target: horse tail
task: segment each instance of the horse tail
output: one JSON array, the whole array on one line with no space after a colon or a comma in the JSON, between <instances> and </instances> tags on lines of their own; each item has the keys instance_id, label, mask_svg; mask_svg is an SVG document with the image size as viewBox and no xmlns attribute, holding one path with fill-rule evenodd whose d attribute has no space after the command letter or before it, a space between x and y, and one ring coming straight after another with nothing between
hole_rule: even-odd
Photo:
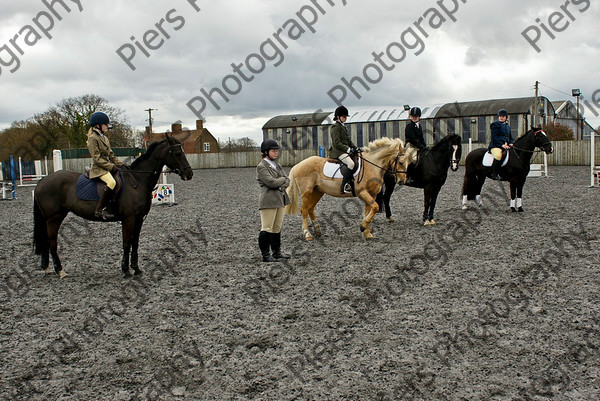
<instances>
[{"instance_id":1,"label":"horse tail","mask_svg":"<svg viewBox=\"0 0 600 401\"><path fill-rule=\"evenodd\" d=\"M295 178L294 171L293 167L290 172L289 177L290 182L287 189L287 193L290 199L290 204L286 206L285 210L286 214L298 214L299 208L299 191L298 184Z\"/></svg>"},{"instance_id":2,"label":"horse tail","mask_svg":"<svg viewBox=\"0 0 600 401\"><path fill-rule=\"evenodd\" d=\"M34 195L33 209L34 225L33 235L35 254L41 255L42 254L49 249L49 244L47 230L46 220L43 215L41 210Z\"/></svg>"}]
</instances>

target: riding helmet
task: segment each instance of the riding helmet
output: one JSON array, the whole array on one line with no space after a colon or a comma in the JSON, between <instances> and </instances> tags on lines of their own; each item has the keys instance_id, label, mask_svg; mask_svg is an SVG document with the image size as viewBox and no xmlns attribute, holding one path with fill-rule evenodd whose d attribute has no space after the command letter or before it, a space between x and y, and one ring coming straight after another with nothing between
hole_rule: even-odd
<instances>
[{"instance_id":1,"label":"riding helmet","mask_svg":"<svg viewBox=\"0 0 600 401\"><path fill-rule=\"evenodd\" d=\"M97 125L108 124L109 128L112 127L108 115L103 112L94 112L90 117L89 124L92 128L93 127Z\"/></svg>"},{"instance_id":2,"label":"riding helmet","mask_svg":"<svg viewBox=\"0 0 600 401\"><path fill-rule=\"evenodd\" d=\"M414 107L410 109L410 114L408 115L416 117L421 117L422 113L420 108L418 107Z\"/></svg>"},{"instance_id":3,"label":"riding helmet","mask_svg":"<svg viewBox=\"0 0 600 401\"><path fill-rule=\"evenodd\" d=\"M279 146L277 142L273 139L265 139L261 144L261 153L265 154L270 150L275 149L279 149Z\"/></svg>"},{"instance_id":4,"label":"riding helmet","mask_svg":"<svg viewBox=\"0 0 600 401\"><path fill-rule=\"evenodd\" d=\"M348 109L344 106L340 106L335 110L334 115L334 117L349 116L349 114Z\"/></svg>"},{"instance_id":5,"label":"riding helmet","mask_svg":"<svg viewBox=\"0 0 600 401\"><path fill-rule=\"evenodd\" d=\"M508 117L508 113L506 109L500 109L498 112L498 116L504 116Z\"/></svg>"}]
</instances>

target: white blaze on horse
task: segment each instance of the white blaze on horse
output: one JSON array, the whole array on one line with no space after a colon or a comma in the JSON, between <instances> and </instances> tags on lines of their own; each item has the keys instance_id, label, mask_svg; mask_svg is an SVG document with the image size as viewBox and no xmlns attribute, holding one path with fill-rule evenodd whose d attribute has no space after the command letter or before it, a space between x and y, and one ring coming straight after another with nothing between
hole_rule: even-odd
<instances>
[{"instance_id":1,"label":"white blaze on horse","mask_svg":"<svg viewBox=\"0 0 600 401\"><path fill-rule=\"evenodd\" d=\"M406 178L403 166L404 160L404 148L401 139L381 138L369 144L363 151L361 155L361 165L359 173L355 177L355 195L365 203L365 212L360 228L366 239L374 238L370 229L370 224L379 208L375 200L383 185L383 176L386 171L391 171L395 176L398 182L405 182ZM287 191L292 203L286 207L286 214L297 214L300 196L302 200L301 212L303 223L302 229L306 240L312 240L313 237L309 230L309 224L308 217L310 217L315 235L320 236L321 230L314 211L315 207L324 194L336 197L351 197L352 194L340 194L341 178L328 178L323 172L327 158L312 156L295 165L289 173L290 183Z\"/></svg>"}]
</instances>

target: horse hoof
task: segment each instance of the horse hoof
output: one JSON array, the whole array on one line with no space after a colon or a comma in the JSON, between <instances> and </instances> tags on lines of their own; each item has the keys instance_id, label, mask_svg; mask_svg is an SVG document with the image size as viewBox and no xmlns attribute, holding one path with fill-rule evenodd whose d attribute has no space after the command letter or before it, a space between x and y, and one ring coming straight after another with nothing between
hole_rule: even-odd
<instances>
[{"instance_id":1,"label":"horse hoof","mask_svg":"<svg viewBox=\"0 0 600 401\"><path fill-rule=\"evenodd\" d=\"M125 278L131 278L132 276L131 272L129 271L123 271L124 277Z\"/></svg>"},{"instance_id":2,"label":"horse hoof","mask_svg":"<svg viewBox=\"0 0 600 401\"><path fill-rule=\"evenodd\" d=\"M429 225L435 225L437 224L434 219L430 219L432 220L429 220Z\"/></svg>"},{"instance_id":3,"label":"horse hoof","mask_svg":"<svg viewBox=\"0 0 600 401\"><path fill-rule=\"evenodd\" d=\"M310 241L314 240L314 237L311 235L306 235L305 238L306 241Z\"/></svg>"},{"instance_id":4,"label":"horse hoof","mask_svg":"<svg viewBox=\"0 0 600 401\"><path fill-rule=\"evenodd\" d=\"M143 275L143 271L142 271L138 269L134 271L134 275L137 276L139 276Z\"/></svg>"},{"instance_id":5,"label":"horse hoof","mask_svg":"<svg viewBox=\"0 0 600 401\"><path fill-rule=\"evenodd\" d=\"M58 277L62 279L67 277L69 275L63 270L61 270L57 272Z\"/></svg>"},{"instance_id":6,"label":"horse hoof","mask_svg":"<svg viewBox=\"0 0 600 401\"><path fill-rule=\"evenodd\" d=\"M463 210L468 210L468 206L465 204L462 205L462 210L465 211Z\"/></svg>"},{"instance_id":7,"label":"horse hoof","mask_svg":"<svg viewBox=\"0 0 600 401\"><path fill-rule=\"evenodd\" d=\"M51 275L55 273L54 270L49 267L44 270L44 271L46 275Z\"/></svg>"},{"instance_id":8,"label":"horse hoof","mask_svg":"<svg viewBox=\"0 0 600 401\"><path fill-rule=\"evenodd\" d=\"M364 238L368 240L369 239L373 239L375 238L373 234L369 233L365 233L364 236Z\"/></svg>"},{"instance_id":9,"label":"horse hoof","mask_svg":"<svg viewBox=\"0 0 600 401\"><path fill-rule=\"evenodd\" d=\"M511 212L517 212L517 209L516 208L511 206L511 208L510 206Z\"/></svg>"},{"instance_id":10,"label":"horse hoof","mask_svg":"<svg viewBox=\"0 0 600 401\"><path fill-rule=\"evenodd\" d=\"M388 222L391 223L395 222L395 218L390 216L388 219Z\"/></svg>"},{"instance_id":11,"label":"horse hoof","mask_svg":"<svg viewBox=\"0 0 600 401\"><path fill-rule=\"evenodd\" d=\"M430 221L429 220L425 220L423 225L425 226L429 226L430 225Z\"/></svg>"},{"instance_id":12,"label":"horse hoof","mask_svg":"<svg viewBox=\"0 0 600 401\"><path fill-rule=\"evenodd\" d=\"M366 229L366 226L365 226L361 224L360 227L360 231L364 233Z\"/></svg>"},{"instance_id":13,"label":"horse hoof","mask_svg":"<svg viewBox=\"0 0 600 401\"><path fill-rule=\"evenodd\" d=\"M520 212L524 212L524 209L521 207L519 207L517 211Z\"/></svg>"}]
</instances>

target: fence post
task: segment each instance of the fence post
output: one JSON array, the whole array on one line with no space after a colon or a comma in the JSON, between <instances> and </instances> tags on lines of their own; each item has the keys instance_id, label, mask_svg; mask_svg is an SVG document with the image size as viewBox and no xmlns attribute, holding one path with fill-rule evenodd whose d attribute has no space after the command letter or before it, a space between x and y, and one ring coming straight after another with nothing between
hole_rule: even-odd
<instances>
[{"instance_id":1,"label":"fence post","mask_svg":"<svg viewBox=\"0 0 600 401\"><path fill-rule=\"evenodd\" d=\"M12 188L12 199L16 199L16 180L15 173L16 175L14 161L14 156L11 155L10 158L10 168L11 172Z\"/></svg>"}]
</instances>

